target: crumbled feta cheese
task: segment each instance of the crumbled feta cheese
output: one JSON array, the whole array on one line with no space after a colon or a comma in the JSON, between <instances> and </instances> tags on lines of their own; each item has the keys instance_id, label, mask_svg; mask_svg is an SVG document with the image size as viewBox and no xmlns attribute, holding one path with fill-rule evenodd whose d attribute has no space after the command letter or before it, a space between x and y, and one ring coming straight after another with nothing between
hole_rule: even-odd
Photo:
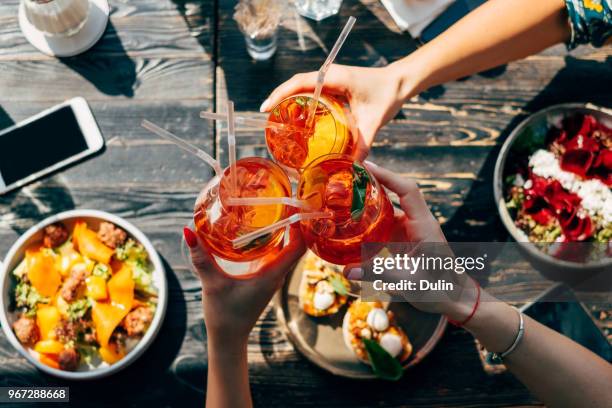
<instances>
[{"instance_id":1,"label":"crumbled feta cheese","mask_svg":"<svg viewBox=\"0 0 612 408\"><path fill-rule=\"evenodd\" d=\"M612 223L612 191L601 181L597 179L583 180L573 173L562 170L559 161L552 152L541 149L533 154L529 161L529 165L532 169L533 173L541 177L554 179L558 180L565 189L578 195L582 201L581 206L589 215L593 216L597 215L601 216L605 224ZM526 182L525 187L530 189L531 185L528 187Z\"/></svg>"},{"instance_id":2,"label":"crumbled feta cheese","mask_svg":"<svg viewBox=\"0 0 612 408\"><path fill-rule=\"evenodd\" d=\"M513 184L514 186L519 187L523 186L525 182L525 181L521 174L519 173L520 174L516 174Z\"/></svg>"}]
</instances>

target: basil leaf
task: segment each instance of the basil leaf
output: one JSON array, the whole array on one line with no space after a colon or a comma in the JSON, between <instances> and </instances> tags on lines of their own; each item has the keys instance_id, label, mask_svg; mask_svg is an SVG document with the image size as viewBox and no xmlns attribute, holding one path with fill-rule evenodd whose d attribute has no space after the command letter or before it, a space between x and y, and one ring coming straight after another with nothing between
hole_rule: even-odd
<instances>
[{"instance_id":1,"label":"basil leaf","mask_svg":"<svg viewBox=\"0 0 612 408\"><path fill-rule=\"evenodd\" d=\"M342 296L346 296L348 293L348 289L344 283L340 276L334 274L330 276L328 280L330 284L333 288L336 293Z\"/></svg>"},{"instance_id":2,"label":"basil leaf","mask_svg":"<svg viewBox=\"0 0 612 408\"><path fill-rule=\"evenodd\" d=\"M403 376L404 371L398 360L390 355L379 343L373 340L364 338L362 340L366 350L374 373L378 378L391 381L397 381Z\"/></svg>"},{"instance_id":3,"label":"basil leaf","mask_svg":"<svg viewBox=\"0 0 612 408\"><path fill-rule=\"evenodd\" d=\"M353 162L354 175L353 180L353 197L351 209L351 218L355 221L359 220L363 212L365 205L367 187L370 182L370 178L365 168L356 162Z\"/></svg>"},{"instance_id":4,"label":"basil leaf","mask_svg":"<svg viewBox=\"0 0 612 408\"><path fill-rule=\"evenodd\" d=\"M299 105L303 107L306 106L307 101L305 97L299 96L295 98L295 102Z\"/></svg>"}]
</instances>

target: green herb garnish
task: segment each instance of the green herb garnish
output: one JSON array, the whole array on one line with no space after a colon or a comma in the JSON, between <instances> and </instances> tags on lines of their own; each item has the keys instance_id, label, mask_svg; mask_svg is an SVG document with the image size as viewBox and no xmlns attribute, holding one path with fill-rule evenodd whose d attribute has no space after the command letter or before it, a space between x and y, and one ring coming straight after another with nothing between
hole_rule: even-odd
<instances>
[{"instance_id":1,"label":"green herb garnish","mask_svg":"<svg viewBox=\"0 0 612 408\"><path fill-rule=\"evenodd\" d=\"M91 306L90 302L86 299L81 299L69 304L67 312L70 321L74 321L83 318Z\"/></svg>"},{"instance_id":2,"label":"green herb garnish","mask_svg":"<svg viewBox=\"0 0 612 408\"><path fill-rule=\"evenodd\" d=\"M297 96L295 99L295 102L299 105L303 107L306 106L307 100L306 98L301 96Z\"/></svg>"},{"instance_id":3,"label":"green herb garnish","mask_svg":"<svg viewBox=\"0 0 612 408\"><path fill-rule=\"evenodd\" d=\"M343 281L340 277L340 276L334 274L329 277L328 280L330 284L334 290L338 295L344 296L348 295L348 289Z\"/></svg>"},{"instance_id":4,"label":"green herb garnish","mask_svg":"<svg viewBox=\"0 0 612 408\"><path fill-rule=\"evenodd\" d=\"M367 187L370 182L370 178L365 168L356 162L353 162L354 175L353 182L353 197L351 209L351 218L355 221L359 220L364 210Z\"/></svg>"},{"instance_id":5,"label":"green herb garnish","mask_svg":"<svg viewBox=\"0 0 612 408\"><path fill-rule=\"evenodd\" d=\"M380 345L379 343L373 340L364 338L362 340L374 373L379 378L391 381L398 381L402 376L404 371L400 363L385 350Z\"/></svg>"},{"instance_id":6,"label":"green herb garnish","mask_svg":"<svg viewBox=\"0 0 612 408\"><path fill-rule=\"evenodd\" d=\"M275 108L273 111L274 116L278 118L280 118L280 112L279 108Z\"/></svg>"},{"instance_id":7,"label":"green herb garnish","mask_svg":"<svg viewBox=\"0 0 612 408\"><path fill-rule=\"evenodd\" d=\"M534 127L529 127L524 130L522 134L517 138L512 147L512 152L516 154L528 156L545 145L547 131L546 127L539 129L534 129Z\"/></svg>"}]
</instances>

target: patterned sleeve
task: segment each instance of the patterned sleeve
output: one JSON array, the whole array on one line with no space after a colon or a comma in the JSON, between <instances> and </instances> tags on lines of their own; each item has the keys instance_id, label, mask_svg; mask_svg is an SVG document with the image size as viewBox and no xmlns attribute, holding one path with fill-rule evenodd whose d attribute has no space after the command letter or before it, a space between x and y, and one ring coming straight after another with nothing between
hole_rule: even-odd
<instances>
[{"instance_id":1,"label":"patterned sleeve","mask_svg":"<svg viewBox=\"0 0 612 408\"><path fill-rule=\"evenodd\" d=\"M568 12L571 29L571 38L567 45L570 50L581 44L585 44L589 43L597 47L602 47L612 35L612 0L565 0L566 6Z\"/></svg>"}]
</instances>

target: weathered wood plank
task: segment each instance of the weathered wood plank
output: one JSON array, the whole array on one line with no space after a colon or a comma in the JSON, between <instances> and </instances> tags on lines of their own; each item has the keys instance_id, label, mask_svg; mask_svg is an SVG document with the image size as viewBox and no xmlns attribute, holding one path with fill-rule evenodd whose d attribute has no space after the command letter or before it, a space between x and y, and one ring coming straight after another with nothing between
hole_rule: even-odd
<instances>
[{"instance_id":1,"label":"weathered wood plank","mask_svg":"<svg viewBox=\"0 0 612 408\"><path fill-rule=\"evenodd\" d=\"M102 56L126 54L133 57L138 56L154 57L162 55L166 57L192 55L198 57L203 54L210 59L212 55L212 26L214 18L213 0L195 1L177 1L165 0L153 2L149 1L137 0L128 2L122 1L111 1L111 20L104 37L88 54ZM29 60L52 59L43 55L30 45L21 33L17 19L18 1L11 0L0 3L0 37L4 38L0 46L0 61L13 60ZM198 16L198 26L190 26L184 14L194 15L194 9Z\"/></svg>"},{"instance_id":2,"label":"weathered wood plank","mask_svg":"<svg viewBox=\"0 0 612 408\"><path fill-rule=\"evenodd\" d=\"M98 58L86 54L76 59L64 60L65 64L57 60L25 61L4 61L0 66L0 87L3 91L3 103L15 101L58 101L79 95L91 100L108 100L114 97L132 98L154 100L173 100L208 99L212 97L212 71L210 62L203 59L129 58L125 55L108 58Z\"/></svg>"}]
</instances>

